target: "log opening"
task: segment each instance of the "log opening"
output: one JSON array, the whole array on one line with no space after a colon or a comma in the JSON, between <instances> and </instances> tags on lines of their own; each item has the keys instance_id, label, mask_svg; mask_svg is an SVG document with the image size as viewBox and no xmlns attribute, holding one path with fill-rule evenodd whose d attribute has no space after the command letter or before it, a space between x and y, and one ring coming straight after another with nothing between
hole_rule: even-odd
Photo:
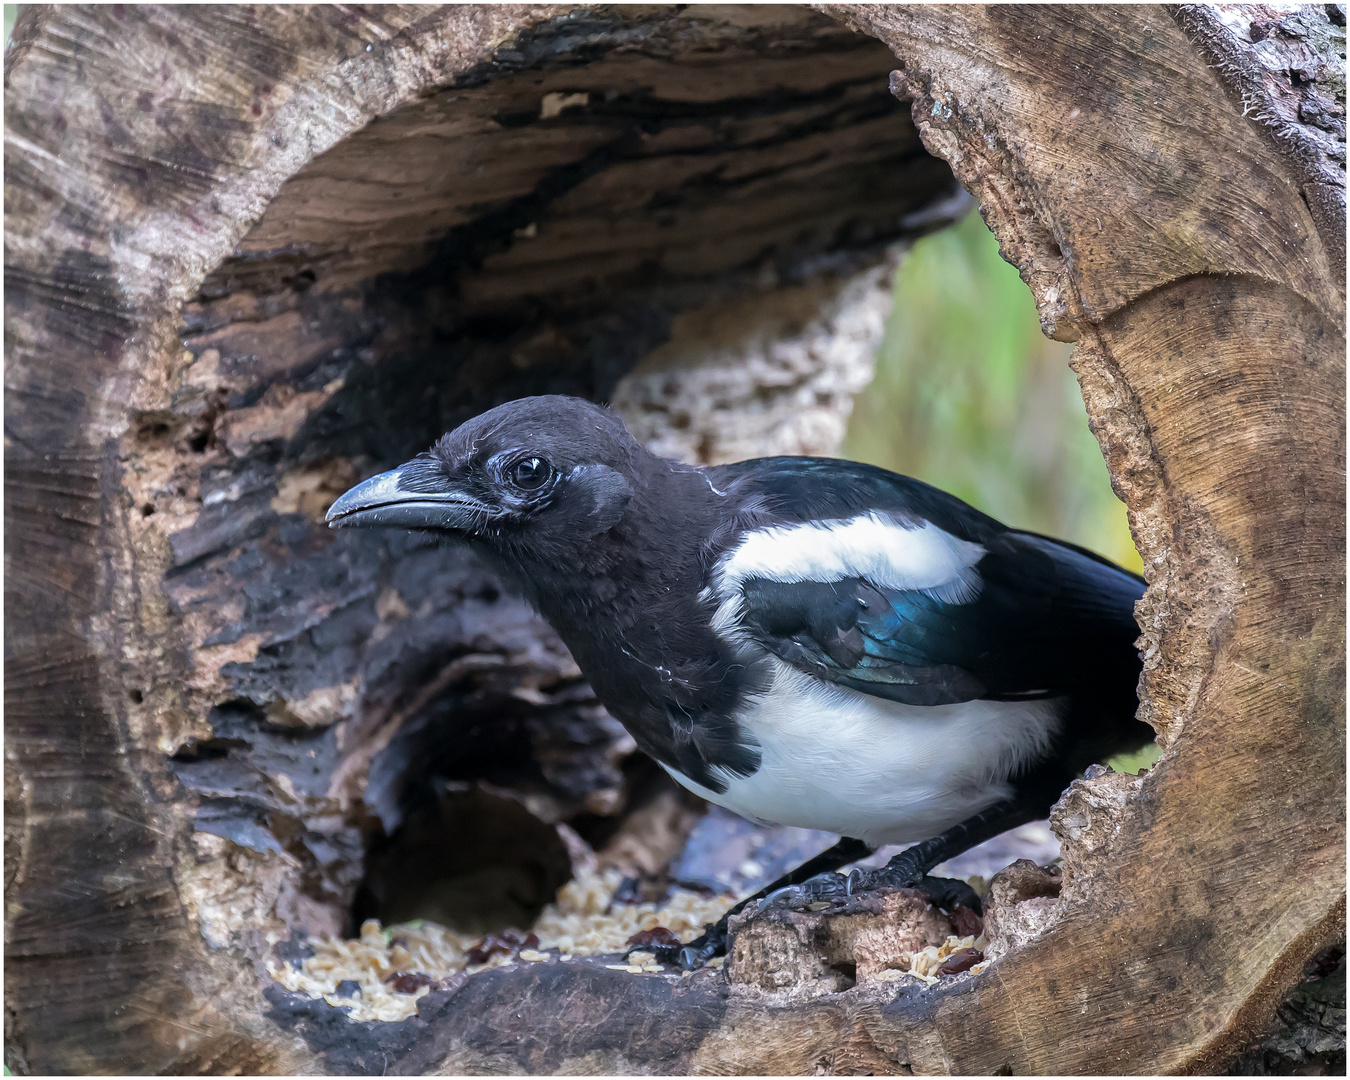
<instances>
[{"instance_id":1,"label":"log opening","mask_svg":"<svg viewBox=\"0 0 1350 1080\"><path fill-rule=\"evenodd\" d=\"M122 445L140 529L168 536L162 583L185 629L192 666L182 730L164 734L175 776L196 798L198 912L216 945L255 933L354 934L364 918L434 917L466 931L528 924L571 872L565 849L534 826L564 821L600 847L629 810L673 788L646 768L636 791L623 772L633 742L596 702L560 642L465 553L410 536L331 534L321 520L329 502L354 480L407 459L465 418L514 396L561 392L617 402L646 441L703 460L756 452L831 451L870 366L896 242L946 222L965 205L946 165L928 154L886 80L895 59L883 45L805 9L746 10L715 18L691 9L678 16L576 14L527 31L485 65L358 128L285 181L259 220L183 309L184 367L169 409L143 414ZM831 338L851 318L844 358L814 354L802 335ZM138 691L130 706L163 716L163 687ZM232 923L242 892L257 893L253 922ZM514 799L488 846L469 840ZM807 356L774 362L774 344L787 342ZM727 422L717 405L742 410L752 430Z\"/></svg>"}]
</instances>

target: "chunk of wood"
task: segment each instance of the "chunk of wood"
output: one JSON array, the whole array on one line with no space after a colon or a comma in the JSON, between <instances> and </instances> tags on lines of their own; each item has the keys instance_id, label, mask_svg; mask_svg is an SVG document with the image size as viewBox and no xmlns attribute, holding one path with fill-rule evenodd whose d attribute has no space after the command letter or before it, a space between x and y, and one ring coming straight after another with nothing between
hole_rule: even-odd
<instances>
[{"instance_id":1,"label":"chunk of wood","mask_svg":"<svg viewBox=\"0 0 1350 1080\"><path fill-rule=\"evenodd\" d=\"M882 974L908 969L910 956L928 946L939 946L954 932L950 919L931 905L923 894L910 889L857 898L843 905L816 911L779 911L742 915L732 920L733 937L726 964L729 983L785 993L795 998L808 998L878 982Z\"/></svg>"}]
</instances>

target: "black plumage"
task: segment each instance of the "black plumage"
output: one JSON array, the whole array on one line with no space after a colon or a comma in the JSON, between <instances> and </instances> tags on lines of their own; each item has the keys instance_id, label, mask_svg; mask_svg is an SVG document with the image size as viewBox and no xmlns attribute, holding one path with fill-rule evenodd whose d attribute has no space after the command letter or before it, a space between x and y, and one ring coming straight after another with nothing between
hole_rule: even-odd
<instances>
[{"instance_id":1,"label":"black plumage","mask_svg":"<svg viewBox=\"0 0 1350 1080\"><path fill-rule=\"evenodd\" d=\"M657 458L635 443L614 414L576 398L540 397L508 403L459 427L414 461L348 491L329 511L331 524L403 526L436 531L474 546L554 625L599 697L646 751L689 787L751 815L858 835L865 847L935 826L940 833L905 872L921 876L940 857L1043 812L1072 777L1094 761L1147 742L1153 732L1134 718L1139 670L1132 606L1144 590L1140 578L1074 545L1012 529L926 484L866 465L828 459L769 458L702 470ZM891 827L887 778L854 745L860 724L904 767L908 750L931 755L924 717L947 726L951 762L968 761L968 778L921 807L897 790ZM850 753L858 758L857 830L846 800Z\"/></svg>"}]
</instances>

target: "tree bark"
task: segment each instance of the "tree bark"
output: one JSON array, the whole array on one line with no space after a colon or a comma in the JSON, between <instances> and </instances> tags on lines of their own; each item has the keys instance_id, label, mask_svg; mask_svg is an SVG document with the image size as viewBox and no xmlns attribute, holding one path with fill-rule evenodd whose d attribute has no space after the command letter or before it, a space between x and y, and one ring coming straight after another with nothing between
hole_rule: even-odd
<instances>
[{"instance_id":1,"label":"tree bark","mask_svg":"<svg viewBox=\"0 0 1350 1080\"><path fill-rule=\"evenodd\" d=\"M1239 26L1221 9L390 7L368 8L25 8L6 56L6 1057L14 1071L593 1071L1162 1072L1218 1069L1273 1028L1276 1006L1320 949L1344 939L1344 219L1344 82L1328 74L1345 36L1320 8ZM742 925L728 969L670 981L587 964L513 964L436 988L408 1021L356 1023L271 981L265 963L299 935L351 932L354 910L390 911L416 853L398 844L428 812L431 780L488 785L453 811L476 828L569 822L599 846L660 794L555 637L468 558L399 538L327 533L321 513L346 483L406 458L464 417L523 393L564 392L621 402L647 437L699 460L742 454L745 430L776 452L827 449L856 371L877 293L875 277L897 242L951 219L954 172L1035 294L1047 334L1073 341L1083 395L1146 564L1144 709L1165 754L1143 778L1106 774L1074 783L1053 817L1065 850L1062 882L1012 875L995 892L1000 954L990 969L918 991L840 973L907 918L891 908ZM570 851L547 830L507 868L545 895L570 873ZM689 372L707 337L742 377ZM781 387L750 426L711 415L759 407L745 384ZM444 840L437 858L496 858Z\"/></svg>"}]
</instances>

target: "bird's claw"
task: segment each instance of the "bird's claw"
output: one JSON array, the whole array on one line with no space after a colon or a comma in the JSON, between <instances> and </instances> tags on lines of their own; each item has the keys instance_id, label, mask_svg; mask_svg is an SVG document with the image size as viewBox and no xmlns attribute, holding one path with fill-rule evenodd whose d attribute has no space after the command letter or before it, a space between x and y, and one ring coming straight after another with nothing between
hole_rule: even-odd
<instances>
[{"instance_id":1,"label":"bird's claw","mask_svg":"<svg viewBox=\"0 0 1350 1080\"><path fill-rule=\"evenodd\" d=\"M763 898L756 909L757 914L773 910L799 910L817 903L828 903L847 898L846 882L842 874L835 873L823 873L799 884L786 886L776 890Z\"/></svg>"},{"instance_id":2,"label":"bird's claw","mask_svg":"<svg viewBox=\"0 0 1350 1080\"><path fill-rule=\"evenodd\" d=\"M846 894L851 897L869 891L873 888L870 880L872 876L859 869L853 869L847 876L845 887Z\"/></svg>"},{"instance_id":3,"label":"bird's claw","mask_svg":"<svg viewBox=\"0 0 1350 1080\"><path fill-rule=\"evenodd\" d=\"M847 895L852 896L865 892L888 891L904 888L919 888L925 877L925 868L906 851L896 855L882 868L871 870L854 869L849 875L846 883Z\"/></svg>"},{"instance_id":4,"label":"bird's claw","mask_svg":"<svg viewBox=\"0 0 1350 1080\"><path fill-rule=\"evenodd\" d=\"M726 953L728 940L725 917L723 921L708 925L700 936L692 941L677 948L673 947L670 961L661 961L677 964L682 971L695 971L705 966L715 957Z\"/></svg>"},{"instance_id":5,"label":"bird's claw","mask_svg":"<svg viewBox=\"0 0 1350 1080\"><path fill-rule=\"evenodd\" d=\"M766 895L757 905L756 914L779 910L798 910L818 904L831 904L865 892L903 888L919 888L935 906L949 910L955 906L967 906L979 914L981 910L979 898L966 882L927 876L901 853L883 868L871 871L854 870L847 876L834 872L820 874L796 885L786 886ZM626 958L636 951L650 952L661 965L677 966L684 971L695 971L707 965L713 958L726 952L727 944L726 926L724 921L707 927L702 935L687 944L648 944L632 946L622 955Z\"/></svg>"},{"instance_id":6,"label":"bird's claw","mask_svg":"<svg viewBox=\"0 0 1350 1080\"><path fill-rule=\"evenodd\" d=\"M919 889L934 906L949 911L958 906L968 907L977 914L983 914L979 896L967 882L961 880L928 876L922 869L903 860L903 852L884 867L873 871L852 870L846 882L846 894L851 897L865 892L890 891L905 888Z\"/></svg>"},{"instance_id":7,"label":"bird's claw","mask_svg":"<svg viewBox=\"0 0 1350 1080\"><path fill-rule=\"evenodd\" d=\"M716 945L710 942L702 945L691 943L681 948L676 957L676 962L682 971L695 971L707 965L719 951Z\"/></svg>"},{"instance_id":8,"label":"bird's claw","mask_svg":"<svg viewBox=\"0 0 1350 1080\"><path fill-rule=\"evenodd\" d=\"M683 971L694 971L707 965L710 960L726 951L726 931L717 924L710 924L703 934L686 944L665 945L661 944L647 944L632 946L622 954L625 960L634 952L639 951L652 953L656 962L664 966L677 966Z\"/></svg>"}]
</instances>

